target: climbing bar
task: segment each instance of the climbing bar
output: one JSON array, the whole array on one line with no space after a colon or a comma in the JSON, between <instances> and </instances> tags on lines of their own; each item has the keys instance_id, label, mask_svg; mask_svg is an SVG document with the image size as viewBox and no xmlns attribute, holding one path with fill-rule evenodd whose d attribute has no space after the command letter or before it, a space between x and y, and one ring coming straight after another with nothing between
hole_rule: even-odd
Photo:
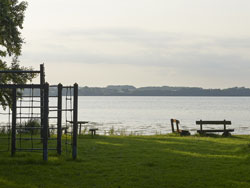
<instances>
[{"instance_id":1,"label":"climbing bar","mask_svg":"<svg viewBox=\"0 0 250 188\"><path fill-rule=\"evenodd\" d=\"M38 151L43 150L43 148L16 148L17 151ZM46 150L55 150L57 149L49 148Z\"/></svg>"},{"instance_id":2,"label":"climbing bar","mask_svg":"<svg viewBox=\"0 0 250 188\"><path fill-rule=\"evenodd\" d=\"M28 106L18 106L15 108L29 108L29 109L32 107ZM39 109L44 107L38 106L33 106L32 108L39 108Z\"/></svg>"},{"instance_id":3,"label":"climbing bar","mask_svg":"<svg viewBox=\"0 0 250 188\"><path fill-rule=\"evenodd\" d=\"M55 109L56 110L48 110L52 112L53 111L73 111L75 109L63 109L59 110Z\"/></svg>"},{"instance_id":4,"label":"climbing bar","mask_svg":"<svg viewBox=\"0 0 250 188\"><path fill-rule=\"evenodd\" d=\"M32 119L32 118L28 116L24 117L25 116L18 117L18 116L15 118L20 119ZM35 118L40 119L42 117L35 116L37 117L32 117Z\"/></svg>"},{"instance_id":5,"label":"climbing bar","mask_svg":"<svg viewBox=\"0 0 250 188\"><path fill-rule=\"evenodd\" d=\"M37 70L31 71L33 70L1 70L0 73L6 73L21 74L26 73L29 74L36 73L40 73L42 72Z\"/></svg>"},{"instance_id":6,"label":"climbing bar","mask_svg":"<svg viewBox=\"0 0 250 188\"><path fill-rule=\"evenodd\" d=\"M15 84L0 84L0 88L3 89L9 89L18 88L22 89L27 88L42 88L45 86L38 84L17 84L19 85Z\"/></svg>"}]
</instances>

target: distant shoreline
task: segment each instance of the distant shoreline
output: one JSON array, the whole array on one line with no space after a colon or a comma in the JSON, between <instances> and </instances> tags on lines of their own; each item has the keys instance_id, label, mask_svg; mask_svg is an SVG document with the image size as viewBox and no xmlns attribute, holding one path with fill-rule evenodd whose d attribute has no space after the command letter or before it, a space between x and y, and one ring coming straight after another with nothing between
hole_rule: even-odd
<instances>
[{"instance_id":1,"label":"distant shoreline","mask_svg":"<svg viewBox=\"0 0 250 188\"><path fill-rule=\"evenodd\" d=\"M137 88L133 86L127 85L120 85L116 86L108 86L103 88L99 87L79 87L79 96L190 96L194 97L196 96L200 97L202 96L206 97L213 96L219 97L220 96L224 97L241 96L249 97L250 95L250 88L241 87L237 87L224 89L205 89L198 87L173 87L169 86L155 87L145 87Z\"/></svg>"},{"instance_id":2,"label":"distant shoreline","mask_svg":"<svg viewBox=\"0 0 250 188\"><path fill-rule=\"evenodd\" d=\"M178 95L174 96L160 95L79 95L77 96L90 97L250 97L250 95L248 96L236 96L238 95L230 96L225 96L227 95L220 96L222 95L218 96L214 95L215 96L204 96L206 95L200 96L202 95L191 96L191 95L189 96L185 95L187 96L182 95L184 96L176 96ZM64 94L63 96L65 96Z\"/></svg>"},{"instance_id":3,"label":"distant shoreline","mask_svg":"<svg viewBox=\"0 0 250 188\"><path fill-rule=\"evenodd\" d=\"M250 97L250 88L240 87L236 87L224 89L205 89L198 87L174 87L170 86L154 87L143 87L137 88L133 86L127 85L116 85L118 86L96 87L79 87L78 94L80 96L171 96L178 97L176 96L185 97L240 97ZM49 89L51 95L57 95L57 87L53 87ZM28 95L29 91L24 89L24 95ZM66 91L63 89L63 95L66 96ZM37 91L37 95L39 95L39 91Z\"/></svg>"}]
</instances>

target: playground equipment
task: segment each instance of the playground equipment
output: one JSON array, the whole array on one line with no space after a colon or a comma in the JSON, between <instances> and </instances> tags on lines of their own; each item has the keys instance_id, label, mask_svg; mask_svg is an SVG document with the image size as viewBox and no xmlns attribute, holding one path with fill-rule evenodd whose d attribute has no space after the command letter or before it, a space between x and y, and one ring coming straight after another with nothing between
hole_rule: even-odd
<instances>
[{"instance_id":1,"label":"playground equipment","mask_svg":"<svg viewBox=\"0 0 250 188\"><path fill-rule=\"evenodd\" d=\"M44 65L41 63L39 71L19 71L11 70L5 71L0 71L0 74L40 74L40 84L0 84L0 90L11 90L11 105L7 111L0 113L0 116L6 116L9 118L0 118L6 120L5 123L0 122L0 140L1 152L6 152L11 151L11 155L14 156L17 151L28 152L43 151L43 160L48 161L48 152L55 149L60 156L62 152L62 131L64 130L65 135L63 140L65 145L64 147L66 152L72 151L72 158L77 159L77 153L78 107L78 85L74 83L74 86L64 86L61 84L51 86L45 82ZM52 89L57 92L52 95L48 92ZM50 133L56 131L56 136L50 136ZM56 104L50 104L51 101L56 101ZM19 96L20 91L23 95ZM28 141L31 144L27 144Z\"/></svg>"}]
</instances>

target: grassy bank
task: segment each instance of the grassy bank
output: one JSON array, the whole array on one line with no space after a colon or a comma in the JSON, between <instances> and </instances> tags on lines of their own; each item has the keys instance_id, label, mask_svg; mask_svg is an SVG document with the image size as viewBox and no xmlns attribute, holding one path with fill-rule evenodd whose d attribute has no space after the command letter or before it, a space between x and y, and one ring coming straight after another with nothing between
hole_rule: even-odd
<instances>
[{"instance_id":1,"label":"grassy bank","mask_svg":"<svg viewBox=\"0 0 250 188\"><path fill-rule=\"evenodd\" d=\"M49 158L49 162L42 162L40 153L17 153L15 157L10 157L9 153L0 153L0 187L28 187L32 188L43 187L61 187L59 188L78 187L115 188L162 187L250 187L250 136L234 136L229 138L217 137L197 137L193 136L189 137L167 136L98 136L93 139L89 136L81 136L78 141L78 159L73 161L68 157L63 156L59 157L52 153Z\"/></svg>"}]
</instances>

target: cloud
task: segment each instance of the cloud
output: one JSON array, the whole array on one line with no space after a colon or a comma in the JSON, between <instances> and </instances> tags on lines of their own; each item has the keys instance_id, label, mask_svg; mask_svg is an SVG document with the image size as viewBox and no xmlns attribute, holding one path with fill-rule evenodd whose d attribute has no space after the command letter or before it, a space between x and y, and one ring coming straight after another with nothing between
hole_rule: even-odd
<instances>
[{"instance_id":1,"label":"cloud","mask_svg":"<svg viewBox=\"0 0 250 188\"><path fill-rule=\"evenodd\" d=\"M157 67L163 70L172 71L178 76L193 77L198 79L202 77L209 79L212 77L220 79L222 78L227 79L234 77L238 79L250 79L249 75L250 67L250 56L249 51L250 45L250 38L228 38L194 35L166 32L158 32L129 28L97 28L93 29L71 29L64 31L55 31L43 34L43 40L37 39L28 43L24 50L23 60L30 62L39 62L44 61L48 63L63 63L67 64L76 63L84 65L91 64L109 65L110 69L116 65L121 65L136 66L137 71L139 66L143 71L143 67Z\"/></svg>"}]
</instances>

